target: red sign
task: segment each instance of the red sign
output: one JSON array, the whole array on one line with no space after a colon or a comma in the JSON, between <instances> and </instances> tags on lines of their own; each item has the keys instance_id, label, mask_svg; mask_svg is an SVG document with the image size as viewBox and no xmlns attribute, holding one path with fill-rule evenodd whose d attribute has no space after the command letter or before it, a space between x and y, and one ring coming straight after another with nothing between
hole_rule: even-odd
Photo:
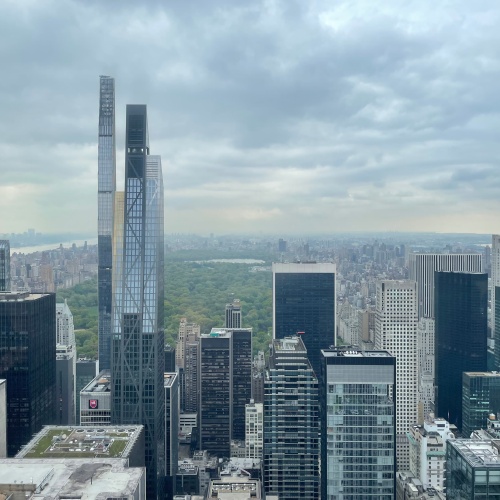
<instances>
[{"instance_id":1,"label":"red sign","mask_svg":"<svg viewBox=\"0 0 500 500\"><path fill-rule=\"evenodd\" d=\"M96 399L90 399L89 402L89 408L92 409L97 409L98 407L98 400Z\"/></svg>"}]
</instances>

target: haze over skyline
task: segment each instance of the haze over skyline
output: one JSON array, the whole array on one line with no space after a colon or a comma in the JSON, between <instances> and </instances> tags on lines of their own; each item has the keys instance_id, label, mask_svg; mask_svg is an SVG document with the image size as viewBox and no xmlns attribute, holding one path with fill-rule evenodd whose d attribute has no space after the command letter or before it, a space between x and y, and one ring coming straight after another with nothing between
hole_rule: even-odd
<instances>
[{"instance_id":1,"label":"haze over skyline","mask_svg":"<svg viewBox=\"0 0 500 500\"><path fill-rule=\"evenodd\" d=\"M415 231L498 233L500 204L498 175L500 115L497 83L500 79L499 45L500 4L488 0L478 5L462 0L444 2L387 0L381 6L369 1L239 1L148 2L80 0L12 1L2 2L0 60L3 70L0 86L0 153L4 162L0 172L0 234L35 227L42 232L97 232L97 139L99 75L110 75L116 79L117 189L123 190L125 118L125 104L148 104L151 154L162 155L165 184L165 232L262 232Z\"/></svg>"}]
</instances>

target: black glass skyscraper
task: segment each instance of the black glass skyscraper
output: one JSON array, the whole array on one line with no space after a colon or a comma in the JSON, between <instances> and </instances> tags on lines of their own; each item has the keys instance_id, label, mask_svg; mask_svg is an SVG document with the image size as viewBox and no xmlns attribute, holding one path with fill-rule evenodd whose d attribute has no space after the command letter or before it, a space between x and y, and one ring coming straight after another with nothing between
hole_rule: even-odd
<instances>
[{"instance_id":1,"label":"black glass skyscraper","mask_svg":"<svg viewBox=\"0 0 500 500\"><path fill-rule=\"evenodd\" d=\"M56 396L56 307L54 294L36 294L15 292L11 293L0 293L0 379L7 379L7 411L8 455L13 456L41 429L43 425L54 424Z\"/></svg>"},{"instance_id":2,"label":"black glass skyscraper","mask_svg":"<svg viewBox=\"0 0 500 500\"><path fill-rule=\"evenodd\" d=\"M123 238L120 249L115 252L120 265L114 267L112 343L112 422L119 424L143 424L145 428L145 445L147 476L147 498L163 498L165 472L164 419L165 405L164 382L164 280L163 188L161 162L160 156L149 156L149 148L146 105L128 105L126 113L126 149L124 214L118 217L123 220Z\"/></svg>"},{"instance_id":3,"label":"black glass skyscraper","mask_svg":"<svg viewBox=\"0 0 500 500\"><path fill-rule=\"evenodd\" d=\"M275 340L300 333L307 350L309 360L316 374L319 375L321 370L321 350L335 345L335 330L336 326L335 305L335 278L336 268L334 264L328 263L274 263L273 268L273 333Z\"/></svg>"},{"instance_id":4,"label":"black glass skyscraper","mask_svg":"<svg viewBox=\"0 0 500 500\"><path fill-rule=\"evenodd\" d=\"M487 324L488 278L487 274L477 273L435 272L435 334L436 404L437 416L443 418L456 425L461 431L462 425L462 373L470 371L478 372L487 370Z\"/></svg>"},{"instance_id":5,"label":"black glass skyscraper","mask_svg":"<svg viewBox=\"0 0 500 500\"><path fill-rule=\"evenodd\" d=\"M111 369L111 319L112 297L112 252L114 195L116 187L115 134L115 98L114 79L107 76L100 76L100 94L98 140L98 337L99 365L101 369Z\"/></svg>"}]
</instances>

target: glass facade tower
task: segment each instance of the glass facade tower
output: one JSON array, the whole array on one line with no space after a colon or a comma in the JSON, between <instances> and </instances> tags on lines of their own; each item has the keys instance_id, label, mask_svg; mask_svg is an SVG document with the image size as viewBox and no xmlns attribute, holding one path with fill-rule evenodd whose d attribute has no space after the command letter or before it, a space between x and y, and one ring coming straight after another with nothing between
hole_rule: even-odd
<instances>
[{"instance_id":1,"label":"glass facade tower","mask_svg":"<svg viewBox=\"0 0 500 500\"><path fill-rule=\"evenodd\" d=\"M114 79L107 76L100 76L100 94L98 140L98 350L100 369L111 369L111 319L112 297L112 249L114 194L116 189L115 131L115 96Z\"/></svg>"},{"instance_id":2,"label":"glass facade tower","mask_svg":"<svg viewBox=\"0 0 500 500\"><path fill-rule=\"evenodd\" d=\"M20 447L28 443L34 434L41 430L42 425L54 424L56 400L56 307L54 294L31 294L27 292L0 293L0 379L7 379L7 413L8 455L13 456L19 451Z\"/></svg>"},{"instance_id":3,"label":"glass facade tower","mask_svg":"<svg viewBox=\"0 0 500 500\"><path fill-rule=\"evenodd\" d=\"M294 336L273 341L268 368L266 372L264 386L264 484L266 495L277 495L282 500L310 499L314 500L319 498L319 447L318 382L307 356L307 352L301 337Z\"/></svg>"},{"instance_id":4,"label":"glass facade tower","mask_svg":"<svg viewBox=\"0 0 500 500\"><path fill-rule=\"evenodd\" d=\"M321 443L322 483L321 488L323 500L346 500L354 498L389 500L395 499L396 455L396 358L386 351L365 351L361 352L339 348L323 351L323 384L321 390Z\"/></svg>"},{"instance_id":5,"label":"glass facade tower","mask_svg":"<svg viewBox=\"0 0 500 500\"><path fill-rule=\"evenodd\" d=\"M319 375L321 370L321 349L327 349L335 344L336 318L335 307L336 303L335 282L336 265L329 263L273 263L273 338L279 339L300 333L307 350L309 360L316 374Z\"/></svg>"},{"instance_id":6,"label":"glass facade tower","mask_svg":"<svg viewBox=\"0 0 500 500\"><path fill-rule=\"evenodd\" d=\"M470 371L477 372L487 371L487 326L488 274L477 273L435 272L435 342L436 356L435 360L436 382L436 408L437 416L444 418L462 430L462 373Z\"/></svg>"},{"instance_id":7,"label":"glass facade tower","mask_svg":"<svg viewBox=\"0 0 500 500\"><path fill-rule=\"evenodd\" d=\"M112 422L118 424L143 424L145 428L145 446L148 498L163 498L165 471L164 418L165 405L164 378L164 280L163 188L161 162L160 156L149 156L146 105L127 105L125 187L122 249L114 253L121 267L116 274L113 288L112 361Z\"/></svg>"}]
</instances>

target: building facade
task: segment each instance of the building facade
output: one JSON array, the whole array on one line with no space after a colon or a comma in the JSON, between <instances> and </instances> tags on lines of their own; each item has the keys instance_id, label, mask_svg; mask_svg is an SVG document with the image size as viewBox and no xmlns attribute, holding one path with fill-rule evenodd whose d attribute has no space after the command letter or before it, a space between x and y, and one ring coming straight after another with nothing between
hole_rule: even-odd
<instances>
[{"instance_id":1,"label":"building facade","mask_svg":"<svg viewBox=\"0 0 500 500\"><path fill-rule=\"evenodd\" d=\"M79 395L80 399L80 425L107 426L111 424L111 375L110 370L103 370L87 385L81 391Z\"/></svg>"},{"instance_id":2,"label":"building facade","mask_svg":"<svg viewBox=\"0 0 500 500\"><path fill-rule=\"evenodd\" d=\"M125 196L123 222L123 240L121 244L120 265L113 288L112 361L112 422L119 424L143 424L145 428L145 440L148 498L163 498L165 469L164 418L164 276L163 186L160 156L150 156L146 105L127 105L126 114Z\"/></svg>"},{"instance_id":3,"label":"building facade","mask_svg":"<svg viewBox=\"0 0 500 500\"><path fill-rule=\"evenodd\" d=\"M433 254L409 253L409 279L417 282L418 288L418 317L434 318L434 275L435 271L452 272L482 273L482 254Z\"/></svg>"},{"instance_id":4,"label":"building facade","mask_svg":"<svg viewBox=\"0 0 500 500\"><path fill-rule=\"evenodd\" d=\"M420 318L417 327L418 375L418 383L419 409L418 422L422 424L432 411L434 403L435 358L435 327L434 320L429 318Z\"/></svg>"},{"instance_id":5,"label":"building facade","mask_svg":"<svg viewBox=\"0 0 500 500\"><path fill-rule=\"evenodd\" d=\"M321 349L326 349L336 344L336 296L335 283L336 265L329 263L274 263L272 267L273 273L273 339L280 339L300 333L306 348L310 362L316 374L320 374L321 364Z\"/></svg>"},{"instance_id":6,"label":"building facade","mask_svg":"<svg viewBox=\"0 0 500 500\"><path fill-rule=\"evenodd\" d=\"M79 358L76 363L76 425L80 425L80 394L81 390L95 378L97 374L98 370L98 361L85 358Z\"/></svg>"},{"instance_id":7,"label":"building facade","mask_svg":"<svg viewBox=\"0 0 500 500\"><path fill-rule=\"evenodd\" d=\"M166 462L165 466L166 482L166 498L172 498L174 494L175 484L175 478L178 466L179 426L179 396L178 373L164 373L164 379L165 401L165 419L164 423L165 427L165 452Z\"/></svg>"},{"instance_id":8,"label":"building facade","mask_svg":"<svg viewBox=\"0 0 500 500\"><path fill-rule=\"evenodd\" d=\"M100 369L111 369L111 319L112 297L113 224L114 198L116 187L115 125L115 79L107 76L100 76L100 92L98 138L98 345Z\"/></svg>"},{"instance_id":9,"label":"building facade","mask_svg":"<svg viewBox=\"0 0 500 500\"><path fill-rule=\"evenodd\" d=\"M323 409L321 421L321 455L322 473L321 498L325 500L346 500L354 498L393 499L395 494L396 462L396 358L386 351L359 351L346 348L322 350L323 358L324 383L321 389L321 405Z\"/></svg>"},{"instance_id":10,"label":"building facade","mask_svg":"<svg viewBox=\"0 0 500 500\"><path fill-rule=\"evenodd\" d=\"M251 329L212 329L211 334L202 334L200 338L199 385L199 400L200 448L220 458L225 457L229 458L231 439L245 440L245 405L250 402L252 383L252 356Z\"/></svg>"},{"instance_id":11,"label":"building facade","mask_svg":"<svg viewBox=\"0 0 500 500\"><path fill-rule=\"evenodd\" d=\"M320 493L319 476L319 425L318 380L308 358L306 348L301 337L294 336L274 340L271 349L268 368L265 375L264 414L264 486L267 496L276 495L281 500L295 500L299 498L317 499Z\"/></svg>"},{"instance_id":12,"label":"building facade","mask_svg":"<svg viewBox=\"0 0 500 500\"><path fill-rule=\"evenodd\" d=\"M491 328L493 331L496 327L496 306L495 308L497 293L496 287L500 287L500 235L492 235L491 262L491 292L490 296L491 310Z\"/></svg>"},{"instance_id":13,"label":"building facade","mask_svg":"<svg viewBox=\"0 0 500 500\"><path fill-rule=\"evenodd\" d=\"M32 435L40 430L43 425L53 423L55 418L56 384L56 310L54 294L31 294L27 292L0 293L0 379L7 379L7 409L8 455L13 456L31 439Z\"/></svg>"},{"instance_id":14,"label":"building facade","mask_svg":"<svg viewBox=\"0 0 500 500\"><path fill-rule=\"evenodd\" d=\"M436 272L435 279L435 296L436 394L436 413L438 417L445 418L462 430L462 373L470 371L487 371L487 302L488 278L486 274L478 273Z\"/></svg>"},{"instance_id":15,"label":"building facade","mask_svg":"<svg viewBox=\"0 0 500 500\"><path fill-rule=\"evenodd\" d=\"M446 497L450 499L463 500L494 499L499 498L500 486L500 459L497 447L492 440L466 439L457 439L447 441L446 468Z\"/></svg>"},{"instance_id":16,"label":"building facade","mask_svg":"<svg viewBox=\"0 0 500 500\"><path fill-rule=\"evenodd\" d=\"M235 299L230 303L226 304L225 313L225 328L236 328L238 329L242 327L241 314L241 303L239 299Z\"/></svg>"},{"instance_id":17,"label":"building facade","mask_svg":"<svg viewBox=\"0 0 500 500\"><path fill-rule=\"evenodd\" d=\"M10 251L10 244L9 240L0 240L0 292L7 291L11 290Z\"/></svg>"},{"instance_id":18,"label":"building facade","mask_svg":"<svg viewBox=\"0 0 500 500\"><path fill-rule=\"evenodd\" d=\"M464 372L462 379L462 436L466 438L470 437L473 431L486 428L487 419L490 414L497 415L500 411L500 373L496 372Z\"/></svg>"},{"instance_id":19,"label":"building facade","mask_svg":"<svg viewBox=\"0 0 500 500\"><path fill-rule=\"evenodd\" d=\"M255 403L252 399L251 402L246 405L245 414L245 425L246 429L245 436L245 454L246 458L250 458L262 460L263 456L263 403Z\"/></svg>"},{"instance_id":20,"label":"building facade","mask_svg":"<svg viewBox=\"0 0 500 500\"><path fill-rule=\"evenodd\" d=\"M407 280L388 280L377 283L376 298L375 349L389 351L397 360L397 375L396 396L397 416L396 423L397 445L397 466L399 470L408 470L409 464L409 445L407 436L410 426L418 422L418 367L417 344L417 287L416 282Z\"/></svg>"}]
</instances>

